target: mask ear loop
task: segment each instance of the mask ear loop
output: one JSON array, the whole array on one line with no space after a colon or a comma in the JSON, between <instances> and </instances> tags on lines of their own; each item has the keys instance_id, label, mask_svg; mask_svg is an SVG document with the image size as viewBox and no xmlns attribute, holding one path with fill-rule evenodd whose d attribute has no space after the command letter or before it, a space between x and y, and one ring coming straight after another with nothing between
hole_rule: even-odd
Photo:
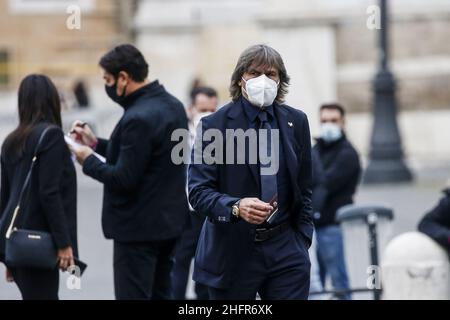
<instances>
[{"instance_id":1,"label":"mask ear loop","mask_svg":"<svg viewBox=\"0 0 450 320\"><path fill-rule=\"evenodd\" d=\"M120 97L123 98L127 97L126 96L126 92L128 84L124 86L123 91Z\"/></svg>"},{"instance_id":2,"label":"mask ear loop","mask_svg":"<svg viewBox=\"0 0 450 320\"><path fill-rule=\"evenodd\" d=\"M128 84L128 82L124 87L122 93L119 97L122 99L126 97L126 92ZM116 79L115 77L115 85L117 89L118 85L119 76L118 74Z\"/></svg>"},{"instance_id":3,"label":"mask ear loop","mask_svg":"<svg viewBox=\"0 0 450 320\"><path fill-rule=\"evenodd\" d=\"M242 77L240 78L244 81L245 85L246 86L242 86L242 90L244 91L247 96L248 96L248 92L246 88L247 84L247 81Z\"/></svg>"}]
</instances>

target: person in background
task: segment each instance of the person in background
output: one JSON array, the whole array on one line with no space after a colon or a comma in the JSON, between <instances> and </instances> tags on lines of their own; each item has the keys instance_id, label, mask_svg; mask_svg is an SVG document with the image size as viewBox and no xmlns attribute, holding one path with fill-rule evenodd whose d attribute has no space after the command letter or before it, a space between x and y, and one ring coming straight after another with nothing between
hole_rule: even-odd
<instances>
[{"instance_id":1,"label":"person in background","mask_svg":"<svg viewBox=\"0 0 450 320\"><path fill-rule=\"evenodd\" d=\"M88 94L88 90L87 90L85 82L82 80L78 80L75 84L73 88L73 92L76 102L75 106L81 109L89 108L90 104L90 100Z\"/></svg>"},{"instance_id":2,"label":"person in background","mask_svg":"<svg viewBox=\"0 0 450 320\"><path fill-rule=\"evenodd\" d=\"M192 101L190 106L188 107L189 123L189 130L191 134L192 142L193 143L195 139L195 134L199 123L202 118L209 115L213 113L217 110L218 102L218 96L216 90L212 88L208 87L198 87L192 90L191 97Z\"/></svg>"},{"instance_id":3,"label":"person in background","mask_svg":"<svg viewBox=\"0 0 450 320\"><path fill-rule=\"evenodd\" d=\"M191 262L195 254L199 236L205 217L206 216L196 213L191 207L188 221L176 249L174 267L172 273L172 297L177 300L182 300L186 299L186 288L188 280ZM218 102L218 96L215 89L208 87L198 87L193 90L191 95L192 99L188 114L190 115L189 128L192 143L195 141L197 126L201 119L206 116L211 114L217 110ZM199 283L195 283L195 290L198 300L208 300L208 291L207 287Z\"/></svg>"},{"instance_id":4,"label":"person in background","mask_svg":"<svg viewBox=\"0 0 450 320\"><path fill-rule=\"evenodd\" d=\"M6 138L3 144L1 154L0 217L0 261L5 262L5 235L13 217L13 213L19 201L21 190L31 165L35 150L42 133L48 129L37 151L36 166L30 181L29 190L15 221L14 225L21 229L42 231L50 233L58 250L59 269L65 270L74 264L74 257L78 257L77 240L77 189L75 168L61 128L61 105L57 89L48 77L34 74L26 77L20 84L18 96L19 126ZM55 270L49 270L21 267L12 268L7 266L7 281L16 283L24 300L58 300L59 276L58 267L55 263Z\"/></svg>"},{"instance_id":5,"label":"person in background","mask_svg":"<svg viewBox=\"0 0 450 320\"><path fill-rule=\"evenodd\" d=\"M339 208L352 203L361 174L361 167L358 153L346 137L345 132L345 110L340 104L325 104L320 109L321 135L313 149L314 158L318 158L323 168L323 174L313 191L314 221L316 229L317 249L317 256L322 284L325 288L327 274L331 279L334 290L346 290L350 288L345 262L344 246L341 228L336 220L336 214ZM351 294L347 293L338 296L339 299L351 299Z\"/></svg>"},{"instance_id":6,"label":"person in background","mask_svg":"<svg viewBox=\"0 0 450 320\"><path fill-rule=\"evenodd\" d=\"M429 236L439 244L450 254L450 186L443 191L444 195L437 205L422 218L418 226L418 230L423 233Z\"/></svg>"},{"instance_id":7,"label":"person in background","mask_svg":"<svg viewBox=\"0 0 450 320\"><path fill-rule=\"evenodd\" d=\"M188 204L186 194L186 164L175 164L171 157L172 150L177 142L171 139L173 131L180 129L188 131L186 112L181 102L173 96L157 80L147 81L148 65L140 51L132 45L120 45L102 57L100 61L107 95L124 109L124 113L113 131L109 140L97 138L88 126L77 120L72 127L75 138L85 146L73 150L85 174L101 182L104 186L103 212L102 217L103 230L106 238L114 240L114 280L116 299L170 299L171 295L170 275L173 264L173 254L177 239L181 234L188 215ZM94 151L107 158L105 164L94 155Z\"/></svg>"}]
</instances>

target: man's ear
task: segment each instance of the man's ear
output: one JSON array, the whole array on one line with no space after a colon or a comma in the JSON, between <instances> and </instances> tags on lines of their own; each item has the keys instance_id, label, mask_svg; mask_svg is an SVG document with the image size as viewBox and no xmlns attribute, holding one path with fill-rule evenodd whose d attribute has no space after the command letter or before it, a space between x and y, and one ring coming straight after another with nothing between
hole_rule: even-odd
<instances>
[{"instance_id":1,"label":"man's ear","mask_svg":"<svg viewBox=\"0 0 450 320\"><path fill-rule=\"evenodd\" d=\"M117 95L121 96L127 94L127 88L130 82L130 78L128 74L124 71L120 71L117 77L117 85L116 83L117 89Z\"/></svg>"},{"instance_id":2,"label":"man's ear","mask_svg":"<svg viewBox=\"0 0 450 320\"><path fill-rule=\"evenodd\" d=\"M130 82L130 77L127 72L123 71L120 71L118 75L118 80L126 85Z\"/></svg>"}]
</instances>

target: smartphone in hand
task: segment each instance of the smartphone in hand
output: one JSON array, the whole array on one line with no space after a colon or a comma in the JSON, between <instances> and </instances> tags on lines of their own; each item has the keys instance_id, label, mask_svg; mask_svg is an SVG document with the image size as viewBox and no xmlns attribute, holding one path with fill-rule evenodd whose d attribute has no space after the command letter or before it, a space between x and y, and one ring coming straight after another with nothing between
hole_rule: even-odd
<instances>
[{"instance_id":1,"label":"smartphone in hand","mask_svg":"<svg viewBox=\"0 0 450 320\"><path fill-rule=\"evenodd\" d=\"M87 267L87 264L75 257L74 259L75 265L76 266L80 269L80 276L82 276L85 271Z\"/></svg>"},{"instance_id":2,"label":"smartphone in hand","mask_svg":"<svg viewBox=\"0 0 450 320\"><path fill-rule=\"evenodd\" d=\"M273 208L272 212L271 212L266 220L267 223L271 223L274 219L278 212L278 195L276 194L270 201L269 203L272 207Z\"/></svg>"}]
</instances>

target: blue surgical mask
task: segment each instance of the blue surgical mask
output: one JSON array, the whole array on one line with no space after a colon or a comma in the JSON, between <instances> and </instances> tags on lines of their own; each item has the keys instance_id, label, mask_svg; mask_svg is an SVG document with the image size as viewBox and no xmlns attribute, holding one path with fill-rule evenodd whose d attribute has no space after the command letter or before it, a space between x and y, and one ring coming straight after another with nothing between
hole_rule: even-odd
<instances>
[{"instance_id":1,"label":"blue surgical mask","mask_svg":"<svg viewBox=\"0 0 450 320\"><path fill-rule=\"evenodd\" d=\"M339 125L332 123L323 123L321 126L321 137L324 141L329 143L332 142L339 140L343 135L342 129Z\"/></svg>"}]
</instances>

